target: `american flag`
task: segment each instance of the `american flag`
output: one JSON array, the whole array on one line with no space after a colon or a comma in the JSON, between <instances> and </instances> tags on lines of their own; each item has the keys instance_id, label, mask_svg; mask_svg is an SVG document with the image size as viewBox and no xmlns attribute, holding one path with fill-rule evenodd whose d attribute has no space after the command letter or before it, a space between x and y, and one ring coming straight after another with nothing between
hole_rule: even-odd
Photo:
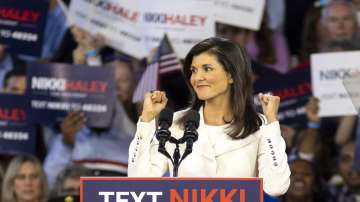
<instances>
[{"instance_id":1,"label":"american flag","mask_svg":"<svg viewBox=\"0 0 360 202\"><path fill-rule=\"evenodd\" d=\"M173 49L166 34L160 43L160 44L151 63L147 67L142 76L134 92L132 100L134 104L135 103L144 100L144 93L154 90L159 90L160 88L159 83L159 79L161 75L174 71L178 71L181 70L182 66Z\"/></svg>"}]
</instances>

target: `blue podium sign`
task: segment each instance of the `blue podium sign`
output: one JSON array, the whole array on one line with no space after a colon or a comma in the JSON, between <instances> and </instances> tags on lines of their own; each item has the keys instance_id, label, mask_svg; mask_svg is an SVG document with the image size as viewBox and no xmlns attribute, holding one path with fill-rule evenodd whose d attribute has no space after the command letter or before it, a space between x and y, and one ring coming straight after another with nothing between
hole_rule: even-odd
<instances>
[{"instance_id":1,"label":"blue podium sign","mask_svg":"<svg viewBox=\"0 0 360 202\"><path fill-rule=\"evenodd\" d=\"M120 202L124 201L161 202L236 202L263 202L263 198L262 179L258 178L151 178L101 177L81 177L81 181L80 200L83 202L87 201L100 202Z\"/></svg>"}]
</instances>

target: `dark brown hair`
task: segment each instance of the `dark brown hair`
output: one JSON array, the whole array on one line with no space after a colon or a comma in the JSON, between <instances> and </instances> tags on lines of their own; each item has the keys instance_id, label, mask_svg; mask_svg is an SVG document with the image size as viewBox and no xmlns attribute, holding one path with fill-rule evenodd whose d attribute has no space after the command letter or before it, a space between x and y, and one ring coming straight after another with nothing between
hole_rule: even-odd
<instances>
[{"instance_id":1,"label":"dark brown hair","mask_svg":"<svg viewBox=\"0 0 360 202\"><path fill-rule=\"evenodd\" d=\"M244 138L257 131L262 123L261 119L255 110L253 100L252 82L251 75L251 64L248 56L244 48L226 39L214 37L213 38L209 38L202 41L197 44L190 50L185 59L183 71L183 75L191 93L192 98L190 108L198 111L204 103L204 101L198 99L193 88L192 87L190 82L191 72L190 68L192 63L193 57L205 52L213 54L223 66L226 72L230 73L234 82L231 85L230 94L231 92L230 102L233 115L233 120L230 125L230 130L228 134L230 136L234 139L239 139ZM183 118L178 121L184 122Z\"/></svg>"}]
</instances>

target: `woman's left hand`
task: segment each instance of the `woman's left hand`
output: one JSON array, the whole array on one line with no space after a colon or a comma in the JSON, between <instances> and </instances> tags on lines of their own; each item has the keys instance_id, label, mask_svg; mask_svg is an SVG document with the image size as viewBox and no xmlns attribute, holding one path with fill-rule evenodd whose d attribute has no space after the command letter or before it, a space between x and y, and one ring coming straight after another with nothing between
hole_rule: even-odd
<instances>
[{"instance_id":1,"label":"woman's left hand","mask_svg":"<svg viewBox=\"0 0 360 202\"><path fill-rule=\"evenodd\" d=\"M280 97L267 94L265 94L259 93L259 99L262 106L262 109L264 114L267 119L267 122L270 123L277 121L278 108L279 108L280 101Z\"/></svg>"}]
</instances>

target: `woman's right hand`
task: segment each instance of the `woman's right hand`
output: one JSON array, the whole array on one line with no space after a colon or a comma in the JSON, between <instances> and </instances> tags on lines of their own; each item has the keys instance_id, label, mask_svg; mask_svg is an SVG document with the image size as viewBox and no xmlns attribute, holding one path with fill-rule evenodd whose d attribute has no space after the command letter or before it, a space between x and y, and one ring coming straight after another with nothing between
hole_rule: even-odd
<instances>
[{"instance_id":1,"label":"woman's right hand","mask_svg":"<svg viewBox=\"0 0 360 202\"><path fill-rule=\"evenodd\" d=\"M168 99L164 91L152 91L154 92L149 92L145 94L145 96L143 106L143 110L141 116L141 120L144 122L148 122L154 119L166 106Z\"/></svg>"}]
</instances>

